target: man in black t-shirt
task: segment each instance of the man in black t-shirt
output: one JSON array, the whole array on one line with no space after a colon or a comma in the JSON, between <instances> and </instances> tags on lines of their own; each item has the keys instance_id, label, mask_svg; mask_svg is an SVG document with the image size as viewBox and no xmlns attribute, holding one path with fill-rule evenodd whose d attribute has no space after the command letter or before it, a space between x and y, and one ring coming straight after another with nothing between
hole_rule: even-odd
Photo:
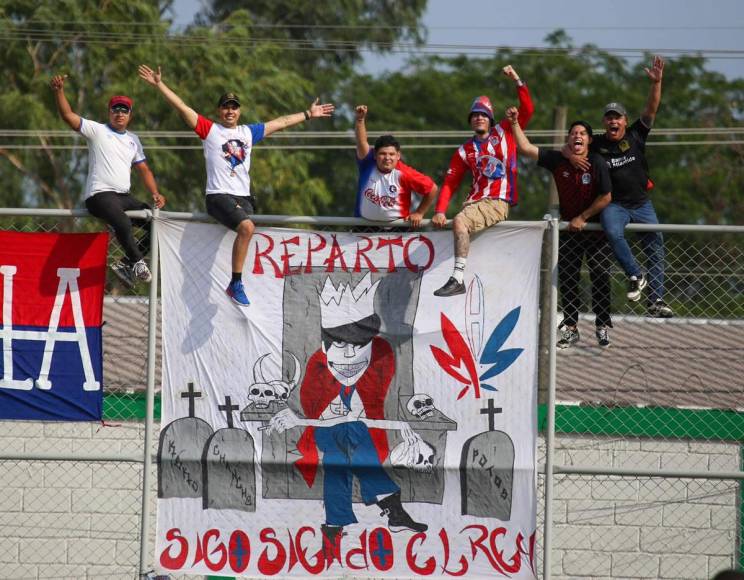
<instances>
[{"instance_id":1,"label":"man in black t-shirt","mask_svg":"<svg viewBox=\"0 0 744 580\"><path fill-rule=\"evenodd\" d=\"M645 69L651 83L648 99L640 118L628 127L627 111L620 103L614 102L605 106L603 120L605 134L596 138L591 146L591 151L599 154L608 162L612 184L613 200L602 213L601 221L616 257L628 277L628 287L627 298L632 301L640 300L642 289L648 284L650 291L648 297L648 316L666 318L673 316L673 312L664 301L664 246L662 232L643 232L640 237L643 249L647 259L648 278L642 271L631 251L624 234L624 227L630 223L659 224L649 193L653 186L649 173L645 153L646 140L653 124L660 102L664 60L656 55L651 69Z\"/></svg>"},{"instance_id":2,"label":"man in black t-shirt","mask_svg":"<svg viewBox=\"0 0 744 580\"><path fill-rule=\"evenodd\" d=\"M577 324L581 301L579 286L582 260L586 256L591 280L592 308L595 315L596 335L599 345L605 347L610 345L608 328L613 326L610 315L611 291L609 274L611 266L610 260L611 252L604 232L592 231L582 232L587 222L598 222L600 213L610 202L612 198L610 177L606 162L598 155L589 153L589 147L592 140L592 127L584 121L574 121L569 128L567 145L574 155L587 160L590 165L587 171L574 167L559 151L536 147L530 142L517 122L518 110L511 106L507 111L507 117L511 123L519 154L536 159L539 165L552 173L558 192L561 219L569 222L569 232L561 232L558 272L564 315L558 348L568 348L580 339Z\"/></svg>"}]
</instances>

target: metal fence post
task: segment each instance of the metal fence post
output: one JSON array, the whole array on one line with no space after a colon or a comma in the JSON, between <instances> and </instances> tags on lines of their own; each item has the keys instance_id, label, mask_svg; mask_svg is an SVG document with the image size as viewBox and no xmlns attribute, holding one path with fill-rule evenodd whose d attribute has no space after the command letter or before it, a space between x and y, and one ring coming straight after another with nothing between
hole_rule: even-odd
<instances>
[{"instance_id":1,"label":"metal fence post","mask_svg":"<svg viewBox=\"0 0 744 580\"><path fill-rule=\"evenodd\" d=\"M555 217L549 221L551 232L550 272L551 280L550 301L548 307L548 316L550 331L548 347L549 357L548 380L547 415L545 434L545 442L546 456L544 478L544 519L543 542L543 580L550 580L553 507L552 503L553 493L553 473L554 451L556 387L556 364L557 354L556 350L557 328L558 286L559 220Z\"/></svg>"},{"instance_id":2,"label":"metal fence post","mask_svg":"<svg viewBox=\"0 0 744 580\"><path fill-rule=\"evenodd\" d=\"M140 563L139 567L140 575L145 576L148 567L147 563L151 506L151 500L152 442L154 426L155 380L158 297L159 267L159 261L157 228L159 209L153 208L150 227L151 235L151 245L150 256L152 279L149 292L148 330L147 371L146 409L145 423L142 489L142 503L140 541Z\"/></svg>"}]
</instances>

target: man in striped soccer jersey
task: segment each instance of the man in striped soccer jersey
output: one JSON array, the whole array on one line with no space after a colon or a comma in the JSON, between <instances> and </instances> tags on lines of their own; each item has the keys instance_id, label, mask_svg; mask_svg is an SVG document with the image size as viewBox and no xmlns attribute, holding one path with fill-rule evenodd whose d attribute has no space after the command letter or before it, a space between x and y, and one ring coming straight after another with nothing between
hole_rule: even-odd
<instances>
[{"instance_id":1,"label":"man in striped soccer jersey","mask_svg":"<svg viewBox=\"0 0 744 580\"><path fill-rule=\"evenodd\" d=\"M238 125L241 104L237 94L229 92L222 95L217 104L218 122L214 122L199 114L191 108L163 82L160 67L156 72L144 64L139 69L139 76L147 83L158 88L168 103L172 105L191 129L202 139L207 172L206 199L207 213L220 223L237 233L232 250L232 278L226 289L226 293L237 306L247 307L251 303L245 293L242 280L242 269L255 227L249 216L255 213L255 204L250 187L250 156L254 145L271 134L314 118L331 116L335 107L331 104L320 104L318 99L305 111L280 117L267 122L248 125Z\"/></svg>"},{"instance_id":2,"label":"man in striped soccer jersey","mask_svg":"<svg viewBox=\"0 0 744 580\"><path fill-rule=\"evenodd\" d=\"M472 175L471 189L462 209L454 218L453 227L455 250L454 268L451 276L443 286L434 292L434 296L447 297L465 293L464 276L471 234L491 226L507 218L510 206L517 203L517 150L510 122L505 119L495 124L492 105L487 95L475 98L470 110L469 121L475 135L457 150L452 157L438 201L432 221L436 226L442 227L447 223L445 213L451 197L457 190L466 172L470 171ZM525 128L535 110L527 87L512 66L503 67L503 73L516 83L519 102L519 124Z\"/></svg>"}]
</instances>

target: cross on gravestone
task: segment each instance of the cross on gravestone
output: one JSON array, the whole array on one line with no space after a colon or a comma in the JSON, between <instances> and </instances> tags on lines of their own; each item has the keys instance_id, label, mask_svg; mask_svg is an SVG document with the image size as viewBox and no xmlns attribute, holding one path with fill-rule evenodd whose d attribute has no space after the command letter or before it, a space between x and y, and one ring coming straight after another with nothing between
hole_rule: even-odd
<instances>
[{"instance_id":1,"label":"cross on gravestone","mask_svg":"<svg viewBox=\"0 0 744 580\"><path fill-rule=\"evenodd\" d=\"M488 415L488 431L477 434L467 440L462 448L460 468L461 492L461 511L463 515L492 518L508 521L511 516L514 457L514 443L506 432L495 430L495 415L502 413L503 409L494 405L493 399L488 399L487 406L480 409L480 414Z\"/></svg>"},{"instance_id":2,"label":"cross on gravestone","mask_svg":"<svg viewBox=\"0 0 744 580\"><path fill-rule=\"evenodd\" d=\"M231 404L231 398L229 395L225 397L225 405L218 405L218 410L226 412L226 416L228 428L233 428L233 412L238 410L240 406Z\"/></svg>"},{"instance_id":3,"label":"cross on gravestone","mask_svg":"<svg viewBox=\"0 0 744 580\"><path fill-rule=\"evenodd\" d=\"M502 407L494 407L493 399L488 399L487 407L481 409L480 414L488 414L488 421L489 425L488 430L493 432L495 429L495 415L503 412Z\"/></svg>"},{"instance_id":4,"label":"cross on gravestone","mask_svg":"<svg viewBox=\"0 0 744 580\"><path fill-rule=\"evenodd\" d=\"M194 417L195 413L195 398L201 398L202 393L194 390L194 383L189 381L187 392L181 392L181 398L187 398L190 399L188 403L189 407L188 417Z\"/></svg>"}]
</instances>

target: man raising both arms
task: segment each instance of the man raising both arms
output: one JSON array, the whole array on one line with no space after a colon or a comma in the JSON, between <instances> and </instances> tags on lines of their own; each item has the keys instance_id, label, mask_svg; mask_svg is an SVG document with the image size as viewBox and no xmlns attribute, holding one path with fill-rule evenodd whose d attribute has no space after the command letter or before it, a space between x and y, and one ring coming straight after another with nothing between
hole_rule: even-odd
<instances>
[{"instance_id":1,"label":"man raising both arms","mask_svg":"<svg viewBox=\"0 0 744 580\"><path fill-rule=\"evenodd\" d=\"M50 86L53 91L59 115L68 126L82 134L87 140L89 157L85 196L85 205L89 213L103 220L113 228L116 237L125 252L125 259L111 265L112 270L127 286L132 287L135 280L149 282L152 276L142 254L149 250L149 229L145 220L133 220L138 225L144 227L146 234L139 243L133 235L132 220L125 214L127 210L148 209L148 205L132 197L129 192L131 184L131 167L136 168L145 186L151 194L156 207L161 209L167 200L159 193L155 179L147 164L143 149L138 137L126 129L132 119L133 100L125 96L114 96L108 102L108 122L104 124L80 117L72 109L64 93L65 76L57 75L51 78Z\"/></svg>"},{"instance_id":2,"label":"man raising both arms","mask_svg":"<svg viewBox=\"0 0 744 580\"><path fill-rule=\"evenodd\" d=\"M467 170L473 175L471 189L462 209L454 218L453 227L455 257L453 273L446 283L434 292L435 296L447 297L465 293L464 276L471 234L491 226L507 218L509 207L517 202L516 178L517 174L517 152L510 122L505 119L495 125L491 102L487 96L479 96L473 102L468 119L475 135L458 149L452 157L436 207L432 222L442 228L446 223L445 213L451 196L458 188ZM519 101L519 124L525 128L535 110L526 85L519 77L511 65L503 67L503 73L516 83Z\"/></svg>"},{"instance_id":3,"label":"man raising both arms","mask_svg":"<svg viewBox=\"0 0 744 580\"><path fill-rule=\"evenodd\" d=\"M222 95L217 102L217 124L199 114L191 108L163 82L160 66L156 72L146 65L140 65L138 74L144 81L158 89L164 97L177 111L190 128L202 139L207 172L206 195L207 214L237 233L232 250L232 278L225 291L238 306L247 306L251 303L245 293L242 280L242 269L255 227L249 216L256 212L250 189L250 155L254 145L271 134L316 117L329 117L334 111L333 104L320 104L318 99L305 111L280 117L268 122L249 125L238 125L241 104L237 95L229 92Z\"/></svg>"}]
</instances>

